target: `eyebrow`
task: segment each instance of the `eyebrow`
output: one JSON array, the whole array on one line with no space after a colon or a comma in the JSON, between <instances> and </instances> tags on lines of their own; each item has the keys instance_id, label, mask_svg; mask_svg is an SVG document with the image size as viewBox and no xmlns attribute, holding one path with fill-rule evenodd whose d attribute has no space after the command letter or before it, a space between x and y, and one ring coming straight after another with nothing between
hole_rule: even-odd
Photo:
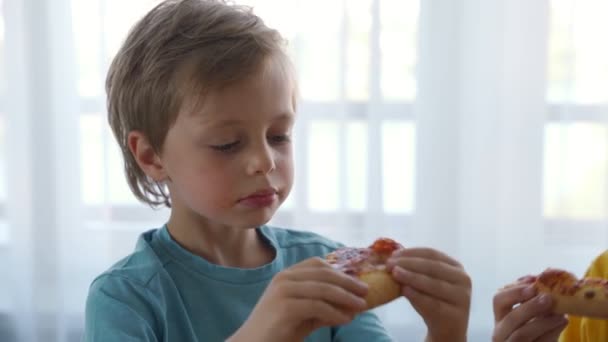
<instances>
[{"instance_id":1,"label":"eyebrow","mask_svg":"<svg viewBox=\"0 0 608 342\"><path fill-rule=\"evenodd\" d=\"M225 120L211 121L206 121L202 122L202 125L207 126L211 126L215 128L222 128L236 126L247 122L247 120L223 119ZM294 112L282 112L281 114L277 115L271 119L272 122L283 121L293 121L295 116Z\"/></svg>"}]
</instances>

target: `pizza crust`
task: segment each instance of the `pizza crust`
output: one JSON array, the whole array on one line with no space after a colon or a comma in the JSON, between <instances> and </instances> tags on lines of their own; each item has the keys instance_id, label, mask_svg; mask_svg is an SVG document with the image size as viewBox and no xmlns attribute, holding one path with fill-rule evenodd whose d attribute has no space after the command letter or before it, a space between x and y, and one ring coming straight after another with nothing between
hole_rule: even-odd
<instances>
[{"instance_id":1,"label":"pizza crust","mask_svg":"<svg viewBox=\"0 0 608 342\"><path fill-rule=\"evenodd\" d=\"M539 293L547 293L552 297L554 305L553 312L560 314L566 314L570 315L604 319L608 319L608 280L596 278L588 278L578 279L572 273L557 269L547 269L536 278L534 284Z\"/></svg>"},{"instance_id":2,"label":"pizza crust","mask_svg":"<svg viewBox=\"0 0 608 342\"><path fill-rule=\"evenodd\" d=\"M608 319L608 301L605 297L600 299L587 299L581 296L570 296L551 294L554 301L554 305L553 312L561 314L566 314L576 316L582 316L600 319ZM593 292L602 292L597 290Z\"/></svg>"},{"instance_id":3,"label":"pizza crust","mask_svg":"<svg viewBox=\"0 0 608 342\"><path fill-rule=\"evenodd\" d=\"M400 286L387 271L374 271L360 274L358 278L369 286L368 292L365 298L367 305L367 309L371 309L387 303L397 298L401 295L401 288Z\"/></svg>"}]
</instances>

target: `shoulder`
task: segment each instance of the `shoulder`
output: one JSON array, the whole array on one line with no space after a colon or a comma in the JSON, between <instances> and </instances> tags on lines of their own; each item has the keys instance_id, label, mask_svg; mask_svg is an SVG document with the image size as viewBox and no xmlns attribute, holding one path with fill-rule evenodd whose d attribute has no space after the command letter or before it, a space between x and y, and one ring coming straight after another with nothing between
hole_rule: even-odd
<instances>
[{"instance_id":1,"label":"shoulder","mask_svg":"<svg viewBox=\"0 0 608 342\"><path fill-rule=\"evenodd\" d=\"M608 250L605 250L599 255L595 258L594 262L600 262L600 260L606 261L607 259L608 261Z\"/></svg>"},{"instance_id":2,"label":"shoulder","mask_svg":"<svg viewBox=\"0 0 608 342\"><path fill-rule=\"evenodd\" d=\"M163 328L157 324L160 310L154 295L145 287L124 277L117 276L110 273L105 273L97 278L90 287L85 306L84 341L115 341L122 340L126 335L135 338L139 341L157 341Z\"/></svg>"},{"instance_id":3,"label":"shoulder","mask_svg":"<svg viewBox=\"0 0 608 342\"><path fill-rule=\"evenodd\" d=\"M105 340L109 336L121 336L125 335L143 337L151 341L160 332L155 320L161 309L162 293L159 292L156 279L163 274L163 263L150 244L155 230L141 234L134 252L117 262L104 272L93 280L88 291L85 308L85 328L87 341Z\"/></svg>"},{"instance_id":4,"label":"shoulder","mask_svg":"<svg viewBox=\"0 0 608 342\"><path fill-rule=\"evenodd\" d=\"M590 277L595 277L608 278L608 249L594 259L588 269L585 276Z\"/></svg>"},{"instance_id":5,"label":"shoulder","mask_svg":"<svg viewBox=\"0 0 608 342\"><path fill-rule=\"evenodd\" d=\"M150 243L156 230L152 230L141 234L138 240L135 251L117 262L104 272L95 278L91 284L89 291L90 296L100 292L112 295L124 292L128 292L139 291L146 292L151 281L157 277L164 267L164 263L152 247Z\"/></svg>"}]
</instances>

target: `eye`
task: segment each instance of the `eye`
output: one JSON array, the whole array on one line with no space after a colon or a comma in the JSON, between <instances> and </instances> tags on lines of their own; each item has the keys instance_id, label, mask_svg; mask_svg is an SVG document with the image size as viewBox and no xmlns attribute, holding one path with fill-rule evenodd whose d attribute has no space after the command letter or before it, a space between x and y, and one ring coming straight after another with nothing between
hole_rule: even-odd
<instances>
[{"instance_id":1,"label":"eye","mask_svg":"<svg viewBox=\"0 0 608 342\"><path fill-rule=\"evenodd\" d=\"M235 141L227 144L217 145L211 145L211 148L218 151L223 152L228 152L234 150L240 143L240 141Z\"/></svg>"},{"instance_id":2,"label":"eye","mask_svg":"<svg viewBox=\"0 0 608 342\"><path fill-rule=\"evenodd\" d=\"M271 142L280 144L281 143L286 143L291 141L291 137L289 135L285 134L283 135L273 135L269 138Z\"/></svg>"}]
</instances>

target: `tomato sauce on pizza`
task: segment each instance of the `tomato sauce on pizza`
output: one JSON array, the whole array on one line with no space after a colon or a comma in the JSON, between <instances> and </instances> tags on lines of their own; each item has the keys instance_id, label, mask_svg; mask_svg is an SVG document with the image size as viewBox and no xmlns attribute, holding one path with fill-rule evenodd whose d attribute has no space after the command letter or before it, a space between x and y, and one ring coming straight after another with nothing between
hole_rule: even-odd
<instances>
[{"instance_id":1,"label":"tomato sauce on pizza","mask_svg":"<svg viewBox=\"0 0 608 342\"><path fill-rule=\"evenodd\" d=\"M400 293L400 286L392 278L386 268L386 262L393 252L403 248L401 244L389 238L378 238L373 244L366 248L344 247L337 249L333 252L326 255L325 260L336 269L349 275L356 277L369 285L369 292L366 299L369 309L381 305L399 297Z\"/></svg>"},{"instance_id":2,"label":"tomato sauce on pizza","mask_svg":"<svg viewBox=\"0 0 608 342\"><path fill-rule=\"evenodd\" d=\"M587 277L579 279L573 274L564 270L553 268L548 268L536 276L528 276L520 278L516 284L527 283L533 284L539 293L545 293L550 295L553 299L554 304L553 311L556 313L590 317L608 319L608 280L599 278L593 278Z\"/></svg>"}]
</instances>

